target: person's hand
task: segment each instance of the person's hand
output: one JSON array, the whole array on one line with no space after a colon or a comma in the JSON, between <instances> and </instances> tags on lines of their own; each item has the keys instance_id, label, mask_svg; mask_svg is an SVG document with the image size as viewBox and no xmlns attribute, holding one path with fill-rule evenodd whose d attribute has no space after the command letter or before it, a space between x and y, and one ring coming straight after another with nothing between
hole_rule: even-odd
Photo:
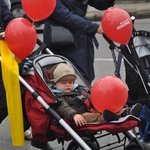
<instances>
[{"instance_id":1,"label":"person's hand","mask_svg":"<svg viewBox=\"0 0 150 150\"><path fill-rule=\"evenodd\" d=\"M85 125L86 121L80 114L75 114L73 119L74 119L76 125L79 126Z\"/></svg>"},{"instance_id":2,"label":"person's hand","mask_svg":"<svg viewBox=\"0 0 150 150\"><path fill-rule=\"evenodd\" d=\"M97 33L102 34L103 34L103 30L101 25L99 25L99 27L97 31Z\"/></svg>"}]
</instances>

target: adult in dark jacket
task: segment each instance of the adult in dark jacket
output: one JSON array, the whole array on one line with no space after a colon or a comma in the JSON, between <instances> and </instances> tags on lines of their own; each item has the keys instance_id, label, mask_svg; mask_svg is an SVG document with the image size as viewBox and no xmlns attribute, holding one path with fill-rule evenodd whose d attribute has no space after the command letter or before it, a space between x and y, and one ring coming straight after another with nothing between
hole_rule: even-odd
<instances>
[{"instance_id":1,"label":"adult in dark jacket","mask_svg":"<svg viewBox=\"0 0 150 150\"><path fill-rule=\"evenodd\" d=\"M9 9L8 3L4 0L0 0L0 32L4 31L9 22L14 19L14 17L12 13ZM0 123L6 118L8 114L7 109L6 99L5 90L3 83L1 69L1 63L0 65ZM25 138L27 139L31 139L32 137L31 131L27 129L31 126L30 125L26 116L26 114L24 118L24 122Z\"/></svg>"},{"instance_id":2,"label":"adult in dark jacket","mask_svg":"<svg viewBox=\"0 0 150 150\"><path fill-rule=\"evenodd\" d=\"M96 39L95 38L95 34L98 33L100 34L104 32L103 31L100 25L92 22L86 19L85 17L88 5L94 7L99 10L105 10L109 7L113 6L114 4L114 0L61 0L57 0L56 7L54 11L50 17L46 20L44 30L44 43L48 45L51 50L54 54L58 54L64 56L70 60L77 68L85 79L91 83L93 80L95 76L93 62L94 64L94 42L97 47L98 44ZM50 32L49 25L52 21L56 23L64 26L71 30L74 34L76 43L76 46L68 47L63 48L63 47L57 49L53 49L50 44ZM71 10L66 6L66 3L70 6ZM64 1L66 2L65 4Z\"/></svg>"}]
</instances>

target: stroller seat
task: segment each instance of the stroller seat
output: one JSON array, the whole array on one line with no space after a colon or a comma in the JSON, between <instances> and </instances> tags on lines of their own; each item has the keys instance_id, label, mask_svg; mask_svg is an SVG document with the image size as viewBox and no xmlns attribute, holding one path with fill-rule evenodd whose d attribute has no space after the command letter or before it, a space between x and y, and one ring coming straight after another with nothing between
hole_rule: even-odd
<instances>
[{"instance_id":1,"label":"stroller seat","mask_svg":"<svg viewBox=\"0 0 150 150\"><path fill-rule=\"evenodd\" d=\"M119 119L118 121L105 122L99 123L88 123L84 126L78 127L77 126L73 127L74 129L78 131L85 130L103 131L105 130L105 131L113 133L117 133L126 132L130 130L131 129L132 129L137 126L140 126L140 119L137 118L131 115L128 115L124 117Z\"/></svg>"},{"instance_id":2,"label":"stroller seat","mask_svg":"<svg viewBox=\"0 0 150 150\"><path fill-rule=\"evenodd\" d=\"M52 92L50 86L51 88L52 83L49 81L45 75L45 71L55 65L59 63L67 63L73 66L75 71L77 75L76 83L85 86L90 92L91 88L91 87L88 83L81 75L75 67L64 57L58 55L42 54L35 58L33 62L33 67L24 77L24 78L42 97L49 106L55 111L58 104L55 96ZM42 105L37 101L34 98L27 89L26 103L27 113L30 122L33 129L33 137L36 136L40 139L39 135L40 137L41 135L35 133L39 131L40 130L45 130L47 131L42 131L44 136L42 137L46 136L45 140L46 139L50 140L59 139L66 141L68 141L72 139L72 137L67 133L65 128L61 127L59 123L59 120L55 119L55 116L48 115L46 111ZM137 137L132 137L131 135L125 133L137 126L140 126L140 120L132 115L128 115L128 116L119 119L119 121L110 122L94 123L87 123L86 125L82 126L76 126L70 122L66 119L65 120L68 124L70 126L81 136L96 140L95 135L100 131L106 131L111 133L109 134L113 134L124 133L126 134L124 135L129 137L126 138L133 139ZM46 123L46 127L44 126L43 125L42 121L46 121L49 123ZM37 118L40 116L42 118L37 121ZM46 116L46 119L45 119L43 114L47 115ZM42 127L42 129L39 128L40 124ZM68 150L71 150L69 146L68 145ZM87 132L87 131L91 131L92 132ZM125 146L125 142L124 144L124 148ZM29 72L31 71L32 73ZM49 128L48 130L46 129Z\"/></svg>"}]
</instances>

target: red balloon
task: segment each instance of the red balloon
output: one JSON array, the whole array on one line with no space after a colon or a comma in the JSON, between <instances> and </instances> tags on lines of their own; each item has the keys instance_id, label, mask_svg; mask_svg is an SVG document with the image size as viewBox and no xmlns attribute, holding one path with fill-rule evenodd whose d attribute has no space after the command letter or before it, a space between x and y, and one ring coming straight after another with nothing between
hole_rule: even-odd
<instances>
[{"instance_id":1,"label":"red balloon","mask_svg":"<svg viewBox=\"0 0 150 150\"><path fill-rule=\"evenodd\" d=\"M56 0L22 0L22 6L27 16L31 19L35 21L40 21L45 19L50 16L52 12L53 12L56 5Z\"/></svg>"},{"instance_id":2,"label":"red balloon","mask_svg":"<svg viewBox=\"0 0 150 150\"><path fill-rule=\"evenodd\" d=\"M127 44L129 41L132 34L132 22L131 18L128 13L124 10L119 8L109 8L109 9L105 11L104 15L102 17L102 26L104 33L109 38L113 41L121 44Z\"/></svg>"},{"instance_id":3,"label":"red balloon","mask_svg":"<svg viewBox=\"0 0 150 150\"><path fill-rule=\"evenodd\" d=\"M13 20L7 25L5 32L5 40L7 44L9 49L20 59L22 60L28 56L31 53L35 46L36 45L37 37L36 31L34 25L28 20L24 18L17 18Z\"/></svg>"},{"instance_id":4,"label":"red balloon","mask_svg":"<svg viewBox=\"0 0 150 150\"><path fill-rule=\"evenodd\" d=\"M103 113L104 110L109 110L115 113L117 112L126 104L128 95L128 91L126 86L119 78L112 76L106 76L96 81L93 86L91 90L91 100L93 105L98 111Z\"/></svg>"}]
</instances>

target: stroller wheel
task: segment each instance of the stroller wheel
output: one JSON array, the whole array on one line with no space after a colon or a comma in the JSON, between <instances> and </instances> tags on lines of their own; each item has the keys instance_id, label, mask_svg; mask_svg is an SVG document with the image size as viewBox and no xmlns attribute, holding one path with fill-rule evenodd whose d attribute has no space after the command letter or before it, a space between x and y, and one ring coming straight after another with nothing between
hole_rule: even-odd
<instances>
[{"instance_id":1,"label":"stroller wheel","mask_svg":"<svg viewBox=\"0 0 150 150\"><path fill-rule=\"evenodd\" d=\"M99 150L100 148L99 149L99 144L97 140L96 139L94 140L92 139L91 141L89 138L85 138L85 136L83 139L92 150ZM71 141L67 148L67 150L81 150L81 149L78 144L74 141Z\"/></svg>"},{"instance_id":2,"label":"stroller wheel","mask_svg":"<svg viewBox=\"0 0 150 150\"><path fill-rule=\"evenodd\" d=\"M141 142L143 149L142 149L134 142L129 143L127 146L126 146L124 150L150 150L150 146L143 142Z\"/></svg>"}]
</instances>

